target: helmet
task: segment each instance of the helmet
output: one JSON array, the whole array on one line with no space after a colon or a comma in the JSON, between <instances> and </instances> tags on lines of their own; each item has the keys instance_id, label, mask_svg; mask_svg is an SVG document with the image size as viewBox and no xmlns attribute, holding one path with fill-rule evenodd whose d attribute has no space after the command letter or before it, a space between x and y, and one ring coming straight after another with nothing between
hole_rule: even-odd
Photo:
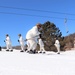
<instances>
[{"instance_id":1,"label":"helmet","mask_svg":"<svg viewBox=\"0 0 75 75\"><path fill-rule=\"evenodd\" d=\"M21 36L21 34L18 34L18 36Z\"/></svg>"},{"instance_id":2,"label":"helmet","mask_svg":"<svg viewBox=\"0 0 75 75\"><path fill-rule=\"evenodd\" d=\"M7 33L6 36L9 36Z\"/></svg>"}]
</instances>

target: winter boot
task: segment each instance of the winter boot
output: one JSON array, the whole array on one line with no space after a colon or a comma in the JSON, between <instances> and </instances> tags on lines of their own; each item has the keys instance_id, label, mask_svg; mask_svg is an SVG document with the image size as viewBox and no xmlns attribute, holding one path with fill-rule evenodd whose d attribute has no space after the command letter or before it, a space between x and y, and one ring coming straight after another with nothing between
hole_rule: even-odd
<instances>
[{"instance_id":1,"label":"winter boot","mask_svg":"<svg viewBox=\"0 0 75 75\"><path fill-rule=\"evenodd\" d=\"M13 52L13 50L10 50L10 52Z\"/></svg>"},{"instance_id":2,"label":"winter boot","mask_svg":"<svg viewBox=\"0 0 75 75\"><path fill-rule=\"evenodd\" d=\"M41 53L42 53L42 51L38 52Z\"/></svg>"},{"instance_id":3,"label":"winter boot","mask_svg":"<svg viewBox=\"0 0 75 75\"><path fill-rule=\"evenodd\" d=\"M32 49L31 51L30 49L29 54L35 54L35 53Z\"/></svg>"},{"instance_id":4,"label":"winter boot","mask_svg":"<svg viewBox=\"0 0 75 75\"><path fill-rule=\"evenodd\" d=\"M9 51L9 49L5 50L8 51Z\"/></svg>"},{"instance_id":5,"label":"winter boot","mask_svg":"<svg viewBox=\"0 0 75 75\"><path fill-rule=\"evenodd\" d=\"M22 52L24 52L24 50L19 51Z\"/></svg>"},{"instance_id":6,"label":"winter boot","mask_svg":"<svg viewBox=\"0 0 75 75\"><path fill-rule=\"evenodd\" d=\"M47 52L44 51L41 53L45 54Z\"/></svg>"},{"instance_id":7,"label":"winter boot","mask_svg":"<svg viewBox=\"0 0 75 75\"><path fill-rule=\"evenodd\" d=\"M27 49L24 50L27 51Z\"/></svg>"},{"instance_id":8,"label":"winter boot","mask_svg":"<svg viewBox=\"0 0 75 75\"><path fill-rule=\"evenodd\" d=\"M59 54L60 54L60 52L56 53Z\"/></svg>"}]
</instances>

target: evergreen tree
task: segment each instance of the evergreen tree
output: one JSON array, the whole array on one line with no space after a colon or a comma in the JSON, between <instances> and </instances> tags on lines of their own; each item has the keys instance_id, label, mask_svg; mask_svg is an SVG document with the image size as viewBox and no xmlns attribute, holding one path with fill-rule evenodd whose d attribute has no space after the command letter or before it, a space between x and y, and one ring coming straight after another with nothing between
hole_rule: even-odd
<instances>
[{"instance_id":1,"label":"evergreen tree","mask_svg":"<svg viewBox=\"0 0 75 75\"><path fill-rule=\"evenodd\" d=\"M59 29L58 26L57 28L55 24L48 21L46 22L42 25L42 30L39 32L41 32L43 41L45 45L45 49L49 51L57 51L54 45L55 41L55 38L58 38L61 44L61 47L65 46L64 45L64 43L62 43L63 39L62 34Z\"/></svg>"}]
</instances>

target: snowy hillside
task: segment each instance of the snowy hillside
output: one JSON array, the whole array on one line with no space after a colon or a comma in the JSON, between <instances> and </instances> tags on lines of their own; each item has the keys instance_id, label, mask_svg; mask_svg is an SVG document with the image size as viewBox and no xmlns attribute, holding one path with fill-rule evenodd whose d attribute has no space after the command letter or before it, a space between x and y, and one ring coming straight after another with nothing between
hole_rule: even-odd
<instances>
[{"instance_id":1,"label":"snowy hillside","mask_svg":"<svg viewBox=\"0 0 75 75\"><path fill-rule=\"evenodd\" d=\"M53 52L48 52L45 54L30 54L23 52L25 53L21 53L17 50L12 51L14 52L7 52L4 50L0 52L0 75L75 75L75 50L63 52L62 51L60 55L59 55Z\"/></svg>"}]
</instances>

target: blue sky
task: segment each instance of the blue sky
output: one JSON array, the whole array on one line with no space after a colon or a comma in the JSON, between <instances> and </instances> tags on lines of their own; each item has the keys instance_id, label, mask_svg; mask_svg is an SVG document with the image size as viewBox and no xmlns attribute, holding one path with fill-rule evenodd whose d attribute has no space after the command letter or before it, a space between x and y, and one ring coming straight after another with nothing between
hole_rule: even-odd
<instances>
[{"instance_id":1,"label":"blue sky","mask_svg":"<svg viewBox=\"0 0 75 75\"><path fill-rule=\"evenodd\" d=\"M71 34L75 32L75 24L74 26L75 22L75 0L0 0L0 29L1 27L0 32L0 44L1 46L5 46L4 39L5 41L5 35L8 33L10 35L13 47L14 46L19 45L18 41L17 43L18 38L18 34L21 33L24 39L25 39L26 34L29 29L30 29L38 23L42 23L42 24L46 22L47 21L53 22L61 31L64 37L65 36ZM64 23L65 18L67 18L67 21L66 26ZM68 28L69 32L70 33L66 33L66 27ZM16 8L22 8L20 9L12 9L11 7ZM34 10L42 10L42 12L40 11L31 11ZM50 12L45 12L45 11L49 11ZM17 14L12 14L12 13L16 13ZM11 8L8 8L6 7L10 7ZM28 10L25 9L30 9Z\"/></svg>"}]
</instances>

